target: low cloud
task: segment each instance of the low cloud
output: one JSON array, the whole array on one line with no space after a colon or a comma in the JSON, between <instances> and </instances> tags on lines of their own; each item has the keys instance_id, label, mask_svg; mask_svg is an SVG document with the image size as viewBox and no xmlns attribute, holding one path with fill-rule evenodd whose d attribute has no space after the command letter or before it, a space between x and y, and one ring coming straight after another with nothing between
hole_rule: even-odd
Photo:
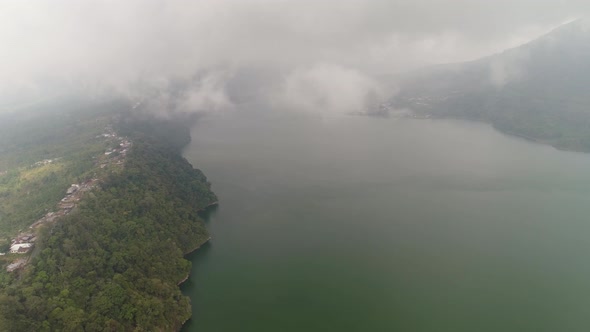
<instances>
[{"instance_id":1,"label":"low cloud","mask_svg":"<svg viewBox=\"0 0 590 332\"><path fill-rule=\"evenodd\" d=\"M137 84L131 85L122 90L114 92L115 95L122 95L132 100L140 102L142 106L141 109L155 113L178 112L187 112L196 113L213 112L231 110L234 106L227 92L227 85L232 76L232 72L225 70L216 70L212 71L202 72L189 78L177 78L175 79L164 77L157 79L149 79L138 81Z\"/></svg>"},{"instance_id":2,"label":"low cloud","mask_svg":"<svg viewBox=\"0 0 590 332\"><path fill-rule=\"evenodd\" d=\"M365 0L320 1L304 0L127 0L123 1L105 0L38 0L34 1L7 0L0 2L0 41L3 47L0 57L0 105L17 101L74 91L96 94L112 93L146 99L153 98L153 108L193 110L220 110L232 108L249 97L319 111L361 111L387 92L380 77L430 64L469 60L520 44L545 32L563 22L588 13L590 4L580 0L498 0L423 0L409 1ZM505 64L498 64L492 75L497 83L503 84ZM264 68L264 75L252 75L252 70Z\"/></svg>"},{"instance_id":3,"label":"low cloud","mask_svg":"<svg viewBox=\"0 0 590 332\"><path fill-rule=\"evenodd\" d=\"M526 64L530 56L528 52L521 50L510 50L501 57L497 57L490 62L490 82L497 88L501 88L511 82L515 82L524 79L526 75Z\"/></svg>"},{"instance_id":4,"label":"low cloud","mask_svg":"<svg viewBox=\"0 0 590 332\"><path fill-rule=\"evenodd\" d=\"M319 64L305 68L297 68L287 76L281 89L274 100L277 105L284 107L311 112L347 113L358 112L369 112L376 107L386 97L379 82L368 76L356 70L331 64Z\"/></svg>"}]
</instances>

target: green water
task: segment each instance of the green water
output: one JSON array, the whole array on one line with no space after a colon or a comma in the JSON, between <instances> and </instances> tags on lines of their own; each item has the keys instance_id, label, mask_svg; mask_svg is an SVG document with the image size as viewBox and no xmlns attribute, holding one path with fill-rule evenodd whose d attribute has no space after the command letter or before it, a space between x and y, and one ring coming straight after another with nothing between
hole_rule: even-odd
<instances>
[{"instance_id":1,"label":"green water","mask_svg":"<svg viewBox=\"0 0 590 332\"><path fill-rule=\"evenodd\" d=\"M238 112L204 117L192 131L193 141L184 155L210 178L221 204L208 219L213 241L190 257L193 263L192 277L182 288L192 299L194 314L185 331L493 331L590 331L590 155L565 152L500 134L485 124L455 121L384 119L346 116L316 117L276 113L269 115Z\"/></svg>"}]
</instances>

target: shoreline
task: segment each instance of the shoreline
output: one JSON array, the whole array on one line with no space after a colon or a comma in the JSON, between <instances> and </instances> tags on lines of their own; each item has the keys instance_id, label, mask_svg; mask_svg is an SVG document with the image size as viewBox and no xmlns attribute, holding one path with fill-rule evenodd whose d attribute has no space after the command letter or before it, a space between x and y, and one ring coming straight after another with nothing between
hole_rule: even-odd
<instances>
[{"instance_id":1,"label":"shoreline","mask_svg":"<svg viewBox=\"0 0 590 332\"><path fill-rule=\"evenodd\" d=\"M203 212L210 208L210 207L214 206L219 205L219 201L215 201L211 203L210 203L203 208L197 211L199 212Z\"/></svg>"},{"instance_id":2,"label":"shoreline","mask_svg":"<svg viewBox=\"0 0 590 332\"><path fill-rule=\"evenodd\" d=\"M208 243L209 243L212 238L210 235L209 237L196 246L195 248L183 254L184 258L189 255L193 253L199 249L204 245ZM191 271L189 269L189 271L185 277L177 283L177 287L181 288L183 284L189 279L191 275ZM210 203L206 206L198 211L198 212L202 212L206 211L210 208L219 204L218 200L215 201ZM179 331L183 331L182 330L187 322L192 319L192 310L190 316L181 323ZM191 311L192 309L192 302L191 304Z\"/></svg>"},{"instance_id":3,"label":"shoreline","mask_svg":"<svg viewBox=\"0 0 590 332\"><path fill-rule=\"evenodd\" d=\"M196 251L211 240L211 236L209 236L209 237L196 246L195 248L183 254L184 258L185 257L195 252ZM184 278L176 284L178 285L176 286L180 286L190 278L190 270L189 272L185 278Z\"/></svg>"},{"instance_id":4,"label":"shoreline","mask_svg":"<svg viewBox=\"0 0 590 332\"><path fill-rule=\"evenodd\" d=\"M444 116L438 116L434 113L428 112L428 114L432 117L428 118L418 118L410 117L410 119L416 119L420 120L422 119L445 120L456 120L463 121L486 124L491 126L495 130L499 133L504 135L522 139L529 142L537 144L551 147L559 151L586 154L590 154L590 151L579 148L572 146L571 147L558 145L550 140L540 139L529 136L512 131L505 130L497 127L493 122L485 119L479 119L466 117Z\"/></svg>"},{"instance_id":5,"label":"shoreline","mask_svg":"<svg viewBox=\"0 0 590 332\"><path fill-rule=\"evenodd\" d=\"M199 249L204 245L210 242L212 238L210 235L205 240L200 243L193 249L183 253L183 257L185 260L187 256L193 253ZM208 211L212 207L219 205L219 199L213 201L197 211L198 214ZM186 276L181 280L177 283L177 287L180 289L185 282L190 278L191 274L191 270L189 270ZM180 327L178 331L182 331L187 322L192 319L192 302L191 305L191 311L189 316L185 320L181 322ZM184 160L188 162L184 157L182 153L180 154ZM190 297L186 296L189 298L190 302Z\"/></svg>"}]
</instances>

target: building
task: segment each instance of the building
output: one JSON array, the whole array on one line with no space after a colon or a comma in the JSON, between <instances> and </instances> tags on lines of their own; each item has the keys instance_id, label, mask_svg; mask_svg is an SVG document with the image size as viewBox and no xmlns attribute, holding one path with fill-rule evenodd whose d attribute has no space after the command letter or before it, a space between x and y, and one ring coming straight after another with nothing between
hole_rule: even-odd
<instances>
[{"instance_id":1,"label":"building","mask_svg":"<svg viewBox=\"0 0 590 332\"><path fill-rule=\"evenodd\" d=\"M79 185L75 184L72 184L70 188L67 190L66 194L69 195L73 194L74 193L79 190Z\"/></svg>"},{"instance_id":2,"label":"building","mask_svg":"<svg viewBox=\"0 0 590 332\"><path fill-rule=\"evenodd\" d=\"M10 249L10 252L13 253L21 253L19 254L25 253L31 250L33 243L20 243L16 244L13 244Z\"/></svg>"},{"instance_id":3,"label":"building","mask_svg":"<svg viewBox=\"0 0 590 332\"><path fill-rule=\"evenodd\" d=\"M75 206L75 204L73 203L62 203L61 205L60 203L60 208L67 210L70 210L74 208Z\"/></svg>"},{"instance_id":4,"label":"building","mask_svg":"<svg viewBox=\"0 0 590 332\"><path fill-rule=\"evenodd\" d=\"M17 260L11 264L10 263L7 267L7 271L10 272L11 272L19 268L20 268L26 264L26 260L22 259L19 259Z\"/></svg>"}]
</instances>

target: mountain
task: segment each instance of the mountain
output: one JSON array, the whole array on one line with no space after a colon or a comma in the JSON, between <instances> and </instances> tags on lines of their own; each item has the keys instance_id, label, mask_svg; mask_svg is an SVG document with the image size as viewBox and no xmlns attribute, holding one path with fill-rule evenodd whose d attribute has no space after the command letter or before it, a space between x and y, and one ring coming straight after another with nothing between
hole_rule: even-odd
<instances>
[{"instance_id":1,"label":"mountain","mask_svg":"<svg viewBox=\"0 0 590 332\"><path fill-rule=\"evenodd\" d=\"M590 21L578 20L561 26L536 40L515 48L471 62L434 66L403 75L400 79L400 91L392 101L390 106L396 108L408 108L418 114L441 118L459 118L489 122L500 131L547 143L561 149L590 152Z\"/></svg>"}]
</instances>

